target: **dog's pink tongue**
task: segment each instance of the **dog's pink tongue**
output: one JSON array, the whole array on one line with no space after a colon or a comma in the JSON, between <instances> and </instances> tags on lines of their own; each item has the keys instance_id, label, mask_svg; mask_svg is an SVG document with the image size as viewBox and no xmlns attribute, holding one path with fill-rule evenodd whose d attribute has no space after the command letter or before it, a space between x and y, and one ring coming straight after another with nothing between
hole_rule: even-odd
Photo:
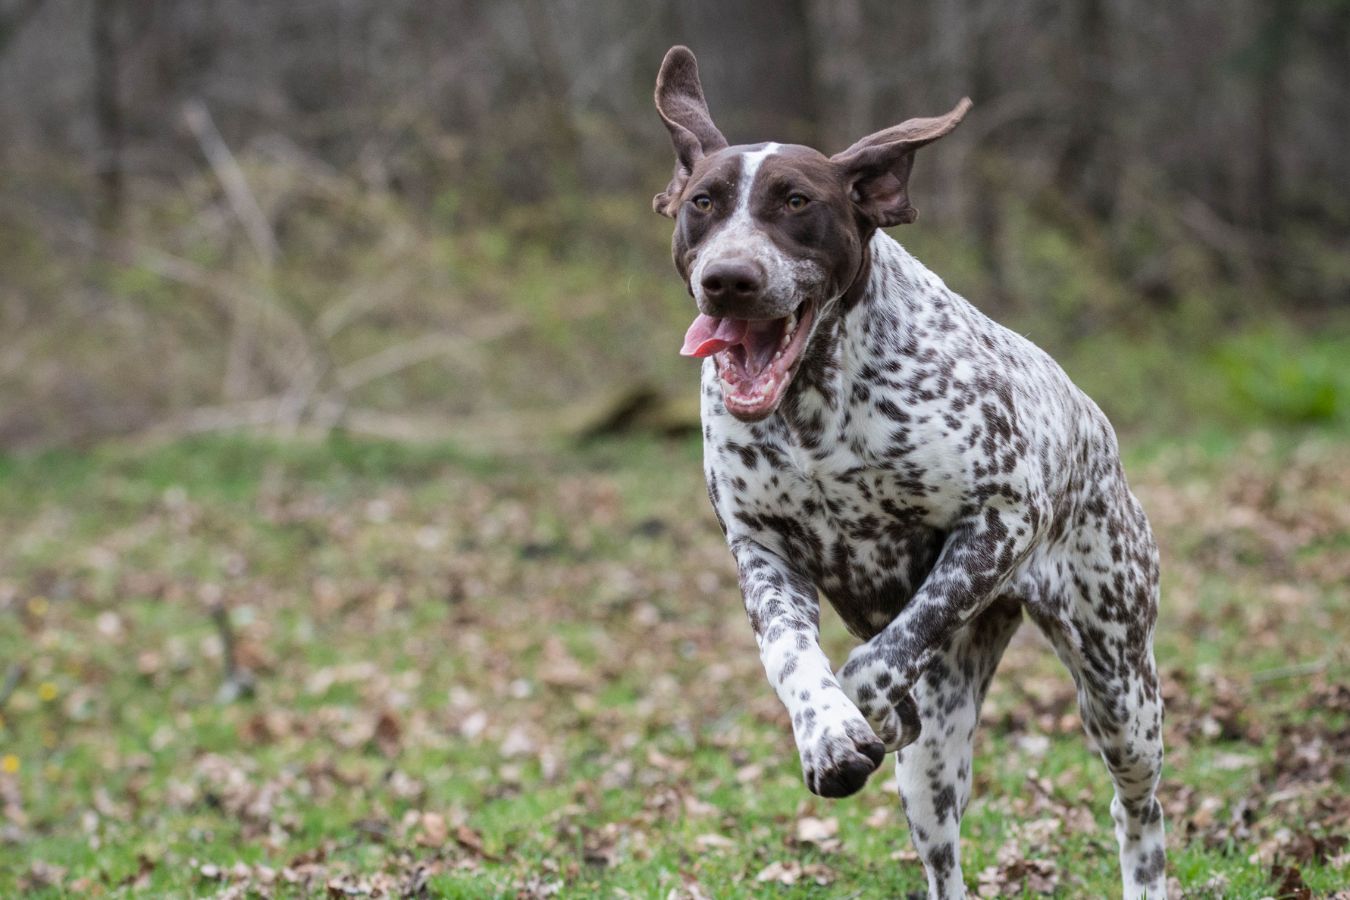
<instances>
[{"instance_id":1,"label":"dog's pink tongue","mask_svg":"<svg viewBox=\"0 0 1350 900\"><path fill-rule=\"evenodd\" d=\"M749 326L748 320L729 318L716 318L700 313L687 330L681 350L681 355L697 357L707 357L743 341Z\"/></svg>"}]
</instances>

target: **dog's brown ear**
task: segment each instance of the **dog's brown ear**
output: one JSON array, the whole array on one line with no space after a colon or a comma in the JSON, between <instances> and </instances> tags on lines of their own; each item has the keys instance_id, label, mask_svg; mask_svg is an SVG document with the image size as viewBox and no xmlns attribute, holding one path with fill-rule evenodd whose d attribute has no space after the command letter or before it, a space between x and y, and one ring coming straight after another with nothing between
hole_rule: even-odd
<instances>
[{"instance_id":1,"label":"dog's brown ear","mask_svg":"<svg viewBox=\"0 0 1350 900\"><path fill-rule=\"evenodd\" d=\"M658 75L655 91L655 105L671 136L676 155L675 172L667 189L653 199L653 209L659 213L673 217L679 195L695 164L703 157L726 147L729 143L713 123L702 89L695 57L687 47L680 45L671 48L665 56Z\"/></svg>"},{"instance_id":2,"label":"dog's brown ear","mask_svg":"<svg viewBox=\"0 0 1350 900\"><path fill-rule=\"evenodd\" d=\"M941 117L912 119L864 138L830 159L841 169L852 200L865 216L880 228L913 222L918 215L908 197L908 182L915 150L950 133L960 122L972 105L970 98L963 98L951 111Z\"/></svg>"}]
</instances>

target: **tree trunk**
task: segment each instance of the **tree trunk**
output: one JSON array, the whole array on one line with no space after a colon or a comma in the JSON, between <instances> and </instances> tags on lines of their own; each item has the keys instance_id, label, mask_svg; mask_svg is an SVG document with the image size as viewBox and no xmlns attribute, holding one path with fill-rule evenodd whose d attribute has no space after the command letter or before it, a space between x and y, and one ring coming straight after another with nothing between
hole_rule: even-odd
<instances>
[{"instance_id":1,"label":"tree trunk","mask_svg":"<svg viewBox=\"0 0 1350 900\"><path fill-rule=\"evenodd\" d=\"M970 60L974 30L970 3L966 0L941 0L933 4L930 25L930 39L934 57L933 71L936 76L934 88L930 94L933 107L906 114L924 116L939 115L952 107L962 97L972 93ZM963 228L970 222L969 155L961 151L965 144L959 130L954 138L918 157L917 166L929 167L933 200L928 201L936 218L951 226ZM982 103L984 98L975 97L975 102Z\"/></svg>"},{"instance_id":2,"label":"tree trunk","mask_svg":"<svg viewBox=\"0 0 1350 900\"><path fill-rule=\"evenodd\" d=\"M1005 309L1009 304L1002 250L1003 229L1000 200L1003 195L1002 186L995 170L998 160L997 154L988 147L976 147L970 158L970 175L976 200L971 209L971 226L989 284L989 301L992 308ZM991 106L998 101L998 80L993 67L992 32L987 15L976 21L971 47L971 93L976 103Z\"/></svg>"},{"instance_id":3,"label":"tree trunk","mask_svg":"<svg viewBox=\"0 0 1350 900\"><path fill-rule=\"evenodd\" d=\"M784 3L756 0L733 4L703 0L684 0L682 11L688 30L674 39L687 42L699 59L704 86L715 121L732 144L771 141L816 144L818 117L814 102L814 81L807 10L802 2Z\"/></svg>"},{"instance_id":4,"label":"tree trunk","mask_svg":"<svg viewBox=\"0 0 1350 900\"><path fill-rule=\"evenodd\" d=\"M0 16L0 52L3 52L8 43L18 36L25 25L42 4L43 0L24 0L12 10Z\"/></svg>"},{"instance_id":5,"label":"tree trunk","mask_svg":"<svg viewBox=\"0 0 1350 900\"><path fill-rule=\"evenodd\" d=\"M1071 74L1069 82L1072 123L1070 134L1058 166L1058 180L1068 194L1080 203L1099 221L1109 222L1114 209L1119 165L1111 131L1114 110L1113 89L1113 57L1110 37L1111 25L1107 0L1081 0L1067 7L1074 19L1070 28L1069 43Z\"/></svg>"},{"instance_id":6,"label":"tree trunk","mask_svg":"<svg viewBox=\"0 0 1350 900\"><path fill-rule=\"evenodd\" d=\"M872 122L874 76L868 62L866 39L867 31L866 16L860 0L815 0L807 5L810 28L809 41L816 49L813 77L816 84L817 132L829 136L828 145L817 148L827 153L838 151L864 135L892 123Z\"/></svg>"},{"instance_id":7,"label":"tree trunk","mask_svg":"<svg viewBox=\"0 0 1350 900\"><path fill-rule=\"evenodd\" d=\"M114 29L117 0L94 0L92 7L91 38L93 61L93 100L97 139L95 172L98 184L97 221L102 230L112 231L120 221L124 202L123 146L124 140L123 120L119 97L119 69L118 50Z\"/></svg>"},{"instance_id":8,"label":"tree trunk","mask_svg":"<svg viewBox=\"0 0 1350 900\"><path fill-rule=\"evenodd\" d=\"M1279 277L1279 254L1269 252L1269 242L1277 233L1282 198L1282 174L1278 151L1278 145L1284 129L1284 79L1289 57L1289 50L1297 18L1297 4L1282 0L1263 0L1261 33L1258 37L1252 110L1251 181L1248 193L1249 223L1264 251L1253 254L1266 276Z\"/></svg>"}]
</instances>

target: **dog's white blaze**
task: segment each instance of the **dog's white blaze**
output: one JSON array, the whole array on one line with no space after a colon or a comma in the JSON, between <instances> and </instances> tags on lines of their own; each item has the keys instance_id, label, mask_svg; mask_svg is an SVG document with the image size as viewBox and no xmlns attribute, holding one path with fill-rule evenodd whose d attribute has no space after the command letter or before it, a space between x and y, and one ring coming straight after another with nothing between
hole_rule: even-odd
<instances>
[{"instance_id":1,"label":"dog's white blaze","mask_svg":"<svg viewBox=\"0 0 1350 900\"><path fill-rule=\"evenodd\" d=\"M813 288L824 280L824 273L813 263L791 257L782 251L755 222L750 210L754 184L763 161L777 152L781 145L771 142L760 149L742 153L736 205L729 217L706 241L699 252L689 280L701 309L705 301L702 282L707 265L720 260L742 258L753 259L761 265L765 273L765 297L780 301L785 313L810 297Z\"/></svg>"},{"instance_id":2,"label":"dog's white blaze","mask_svg":"<svg viewBox=\"0 0 1350 900\"><path fill-rule=\"evenodd\" d=\"M742 177L737 207L734 214L734 218L743 218L749 220L749 204L752 186L758 171L764 159L776 152L780 145L774 142L769 142L762 149L742 154Z\"/></svg>"}]
</instances>

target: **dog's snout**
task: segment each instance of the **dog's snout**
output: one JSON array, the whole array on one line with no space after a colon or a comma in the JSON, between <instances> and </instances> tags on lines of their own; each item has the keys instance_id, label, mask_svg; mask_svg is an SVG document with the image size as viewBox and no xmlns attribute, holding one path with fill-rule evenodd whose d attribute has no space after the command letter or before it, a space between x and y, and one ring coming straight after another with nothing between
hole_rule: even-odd
<instances>
[{"instance_id":1,"label":"dog's snout","mask_svg":"<svg viewBox=\"0 0 1350 900\"><path fill-rule=\"evenodd\" d=\"M709 304L719 307L729 307L737 303L755 300L763 291L765 280L763 268L752 260L726 260L712 263L705 269L701 281L704 298Z\"/></svg>"}]
</instances>

